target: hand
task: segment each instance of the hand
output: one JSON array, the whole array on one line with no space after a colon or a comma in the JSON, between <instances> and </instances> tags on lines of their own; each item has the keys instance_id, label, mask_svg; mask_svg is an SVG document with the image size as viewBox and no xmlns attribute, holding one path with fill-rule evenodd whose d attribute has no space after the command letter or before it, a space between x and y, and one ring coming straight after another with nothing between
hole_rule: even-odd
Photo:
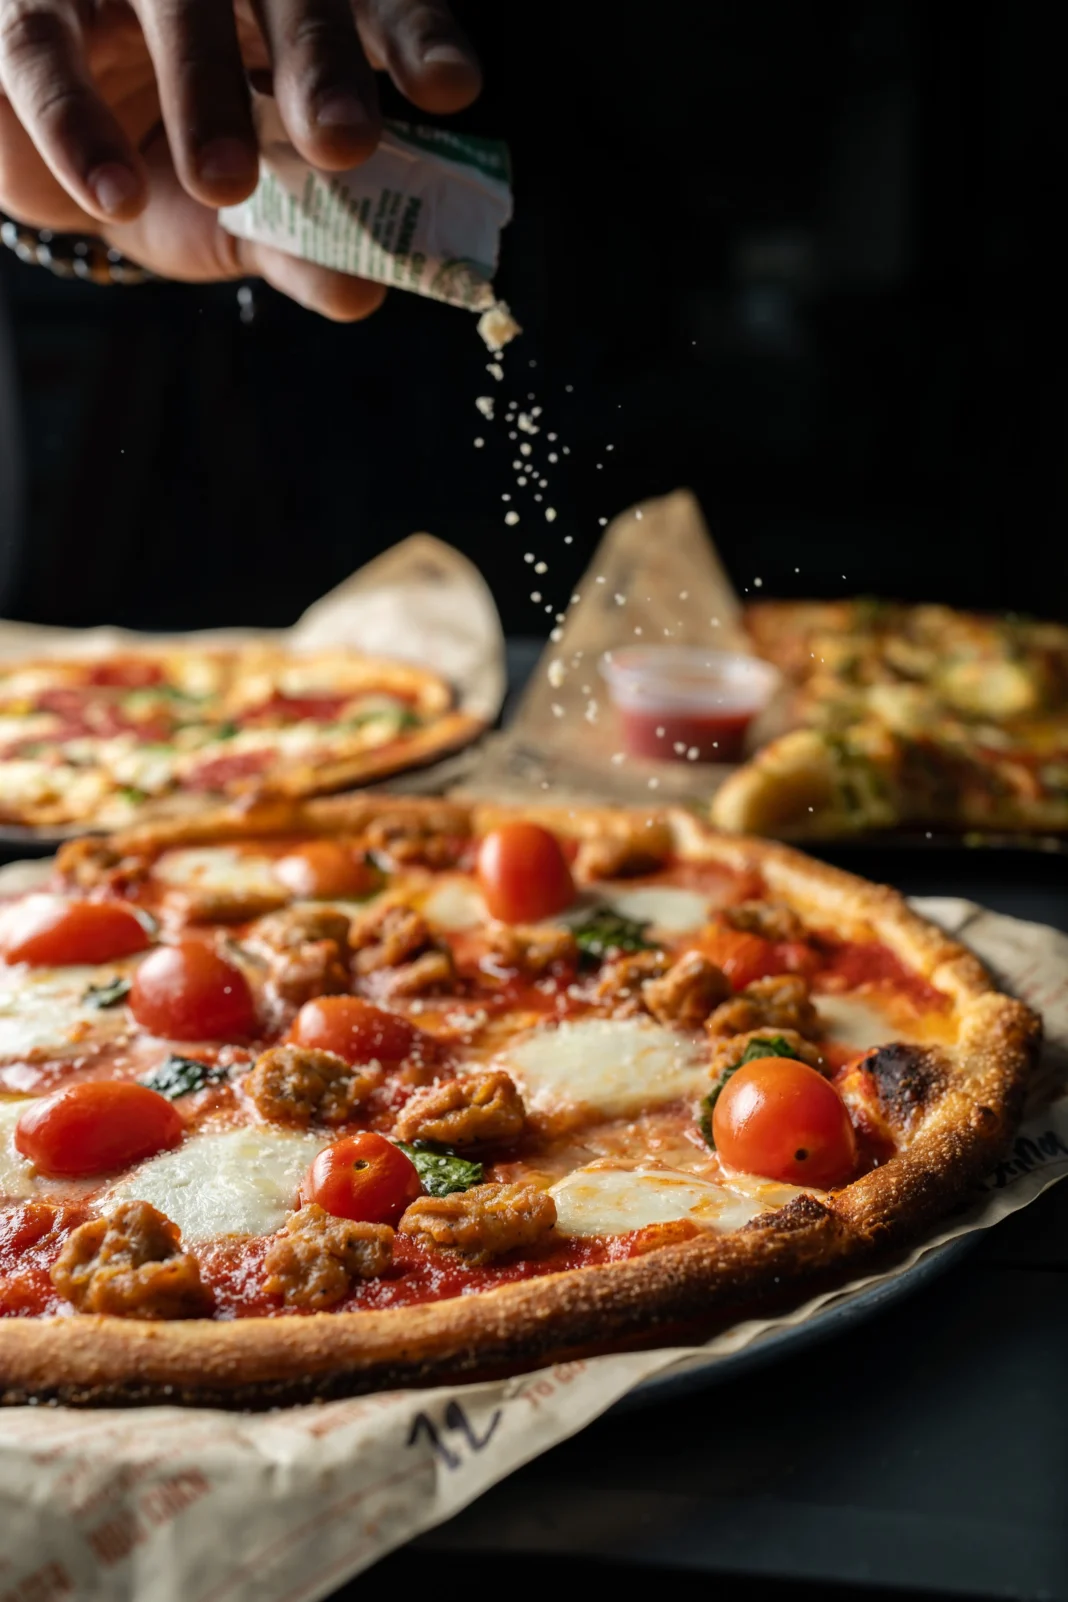
<instances>
[{"instance_id":1,"label":"hand","mask_svg":"<svg viewBox=\"0 0 1068 1602\"><path fill-rule=\"evenodd\" d=\"M379 139L380 123L374 69L385 70L414 106L433 114L456 111L471 103L481 88L479 65L444 0L0 0L0 209L31 226L100 234L118 250L164 277L204 282L258 274L292 299L341 321L365 316L382 302L384 288L228 235L218 223L216 209L248 197L257 181L257 149L245 74L268 70L288 136L303 158L321 170L345 170L368 158Z\"/></svg>"}]
</instances>

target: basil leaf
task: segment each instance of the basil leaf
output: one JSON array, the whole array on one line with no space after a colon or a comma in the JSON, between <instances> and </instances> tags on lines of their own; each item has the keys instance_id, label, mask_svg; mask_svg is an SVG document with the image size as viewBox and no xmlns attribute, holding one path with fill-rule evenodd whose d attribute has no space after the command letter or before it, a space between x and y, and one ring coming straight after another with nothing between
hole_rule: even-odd
<instances>
[{"instance_id":1,"label":"basil leaf","mask_svg":"<svg viewBox=\"0 0 1068 1602\"><path fill-rule=\"evenodd\" d=\"M172 1054L140 1083L173 1101L199 1090L210 1084L223 1082L228 1078L227 1070L206 1064L197 1060Z\"/></svg>"},{"instance_id":2,"label":"basil leaf","mask_svg":"<svg viewBox=\"0 0 1068 1602\"><path fill-rule=\"evenodd\" d=\"M140 805L149 799L148 792L133 786L119 787L118 795L133 805Z\"/></svg>"},{"instance_id":3,"label":"basil leaf","mask_svg":"<svg viewBox=\"0 0 1068 1602\"><path fill-rule=\"evenodd\" d=\"M107 1009L118 1005L125 1000L131 988L130 980L122 976L117 976L108 981L100 984L90 984L82 997L83 1003L99 1009Z\"/></svg>"},{"instance_id":4,"label":"basil leaf","mask_svg":"<svg viewBox=\"0 0 1068 1602\"><path fill-rule=\"evenodd\" d=\"M445 1147L426 1141L405 1142L397 1141L397 1145L412 1161L427 1194L431 1196L440 1197L456 1192L465 1191L481 1183L483 1179L483 1165L460 1157Z\"/></svg>"},{"instance_id":5,"label":"basil leaf","mask_svg":"<svg viewBox=\"0 0 1068 1602\"><path fill-rule=\"evenodd\" d=\"M766 1057L795 1058L796 1052L782 1036L752 1038L747 1044L742 1055L732 1068L736 1068L755 1060Z\"/></svg>"},{"instance_id":6,"label":"basil leaf","mask_svg":"<svg viewBox=\"0 0 1068 1602\"><path fill-rule=\"evenodd\" d=\"M227 721L217 726L213 731L210 737L212 741L222 741L232 739L242 732L241 725L232 721Z\"/></svg>"},{"instance_id":7,"label":"basil leaf","mask_svg":"<svg viewBox=\"0 0 1068 1602\"><path fill-rule=\"evenodd\" d=\"M598 908L580 923L572 926L572 932L581 952L585 955L600 961L611 951L631 953L655 948L645 937L649 922L639 922L625 917L607 908Z\"/></svg>"},{"instance_id":8,"label":"basil leaf","mask_svg":"<svg viewBox=\"0 0 1068 1602\"><path fill-rule=\"evenodd\" d=\"M715 1150L715 1143L712 1127L712 1117L716 1103L727 1082L741 1066L764 1057L794 1057L795 1052L781 1035L750 1039L740 1057L724 1071L710 1093L701 1101L701 1113L698 1121L700 1132L708 1145Z\"/></svg>"}]
</instances>

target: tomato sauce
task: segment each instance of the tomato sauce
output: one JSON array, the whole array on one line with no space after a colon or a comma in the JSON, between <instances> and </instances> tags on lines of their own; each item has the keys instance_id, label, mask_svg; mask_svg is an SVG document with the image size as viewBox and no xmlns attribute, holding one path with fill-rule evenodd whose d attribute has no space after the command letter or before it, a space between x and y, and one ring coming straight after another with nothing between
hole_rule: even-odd
<instances>
[{"instance_id":1,"label":"tomato sauce","mask_svg":"<svg viewBox=\"0 0 1068 1602\"><path fill-rule=\"evenodd\" d=\"M86 675L86 684L97 687L120 688L127 690L154 687L163 683L165 675L161 664L144 658L131 657L113 659L89 665Z\"/></svg>"},{"instance_id":2,"label":"tomato sauce","mask_svg":"<svg viewBox=\"0 0 1068 1602\"><path fill-rule=\"evenodd\" d=\"M476 1266L469 1265L459 1255L430 1248L401 1233L394 1235L393 1265L380 1278L359 1282L348 1297L330 1310L334 1312L352 1312L410 1306L474 1294L553 1273L628 1259L644 1250L647 1231L609 1238L593 1237L562 1240L538 1255ZM249 1241L216 1242L196 1250L203 1278L214 1292L218 1317L277 1316L285 1311L280 1297L269 1295L262 1289L266 1276L264 1260L270 1241L261 1239Z\"/></svg>"},{"instance_id":3,"label":"tomato sauce","mask_svg":"<svg viewBox=\"0 0 1068 1602\"><path fill-rule=\"evenodd\" d=\"M33 1200L0 1212L0 1316L31 1317L57 1312L63 1304L51 1283L49 1272L69 1234L90 1216L88 1208L72 1206L55 1208Z\"/></svg>"},{"instance_id":4,"label":"tomato sauce","mask_svg":"<svg viewBox=\"0 0 1068 1602\"><path fill-rule=\"evenodd\" d=\"M255 777L265 771L274 759L274 753L267 750L231 754L217 758L186 774L182 782L186 789L197 791L217 790L236 780Z\"/></svg>"},{"instance_id":5,"label":"tomato sauce","mask_svg":"<svg viewBox=\"0 0 1068 1602\"><path fill-rule=\"evenodd\" d=\"M276 691L269 700L239 714L238 721L245 726L255 726L303 721L336 722L342 710L353 698L351 694L320 694L300 697L288 696Z\"/></svg>"},{"instance_id":6,"label":"tomato sauce","mask_svg":"<svg viewBox=\"0 0 1068 1602\"><path fill-rule=\"evenodd\" d=\"M618 711L624 746L630 755L664 761L734 762L741 757L746 734L755 716L754 710L707 713L660 711L621 707Z\"/></svg>"},{"instance_id":7,"label":"tomato sauce","mask_svg":"<svg viewBox=\"0 0 1068 1602\"><path fill-rule=\"evenodd\" d=\"M944 1011L950 1006L952 999L906 965L887 947L877 942L842 942L822 933L813 941L819 957L817 976L820 988L837 991L850 991L868 987L885 988L907 997L919 1011L927 1010Z\"/></svg>"}]
</instances>

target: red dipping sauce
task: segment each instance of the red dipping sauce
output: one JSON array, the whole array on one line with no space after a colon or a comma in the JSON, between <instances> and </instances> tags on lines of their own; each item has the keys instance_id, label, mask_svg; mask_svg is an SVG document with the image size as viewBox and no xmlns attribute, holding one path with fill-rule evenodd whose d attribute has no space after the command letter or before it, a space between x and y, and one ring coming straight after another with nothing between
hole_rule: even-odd
<instances>
[{"instance_id":1,"label":"red dipping sauce","mask_svg":"<svg viewBox=\"0 0 1068 1602\"><path fill-rule=\"evenodd\" d=\"M709 650L698 647L649 647L606 653L600 668L619 717L624 748L631 755L655 760L727 763L740 759L749 725L767 705L778 684L777 672L762 660L739 653Z\"/></svg>"}]
</instances>

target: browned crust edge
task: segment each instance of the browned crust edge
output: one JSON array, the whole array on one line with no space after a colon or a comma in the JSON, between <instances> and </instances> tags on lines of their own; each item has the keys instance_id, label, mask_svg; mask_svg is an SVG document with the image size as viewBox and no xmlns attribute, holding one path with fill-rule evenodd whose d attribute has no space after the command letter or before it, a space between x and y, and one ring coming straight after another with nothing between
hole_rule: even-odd
<instances>
[{"instance_id":1,"label":"browned crust edge","mask_svg":"<svg viewBox=\"0 0 1068 1602\"><path fill-rule=\"evenodd\" d=\"M908 1147L886 1165L822 1202L805 1196L729 1235L704 1237L620 1263L551 1275L474 1296L382 1312L166 1324L98 1317L0 1321L0 1399L11 1404L41 1397L69 1404L129 1404L167 1401L222 1406L268 1406L380 1389L486 1377L623 1346L677 1339L681 1331L708 1328L846 1280L862 1266L900 1248L967 1195L998 1159L1015 1130L1040 1037L1040 1021L1024 1004L996 992L975 956L910 910L900 895L775 843L715 834L696 817L681 811L624 813L612 808L523 808L563 832L584 835L646 827L669 832L683 855L761 871L772 891L788 898L806 917L877 937L953 998L961 1028L944 1086ZM277 833L352 831L385 812L451 830L462 824L484 833L506 809L409 798L349 797L284 803L129 831L113 840L121 853L150 855L176 845Z\"/></svg>"}]
</instances>

